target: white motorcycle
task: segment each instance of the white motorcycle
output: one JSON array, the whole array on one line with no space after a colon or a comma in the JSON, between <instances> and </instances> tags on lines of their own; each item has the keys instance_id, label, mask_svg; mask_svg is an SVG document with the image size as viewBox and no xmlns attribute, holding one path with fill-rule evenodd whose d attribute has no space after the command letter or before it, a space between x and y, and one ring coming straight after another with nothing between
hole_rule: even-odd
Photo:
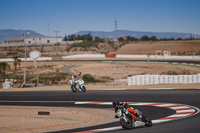
<instances>
[{"instance_id":1,"label":"white motorcycle","mask_svg":"<svg viewBox=\"0 0 200 133\"><path fill-rule=\"evenodd\" d=\"M76 84L73 84L71 79L70 81L69 79L69 81L71 85L71 90L72 92L76 92L78 90L79 91L86 92L86 87L85 89L84 81L81 79L80 79L76 81Z\"/></svg>"}]
</instances>

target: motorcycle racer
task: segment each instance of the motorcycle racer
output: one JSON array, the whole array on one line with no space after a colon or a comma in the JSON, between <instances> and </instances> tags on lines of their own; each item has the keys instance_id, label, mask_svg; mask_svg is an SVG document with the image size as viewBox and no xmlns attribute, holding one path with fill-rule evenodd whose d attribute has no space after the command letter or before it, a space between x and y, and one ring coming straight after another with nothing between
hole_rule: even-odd
<instances>
[{"instance_id":1,"label":"motorcycle racer","mask_svg":"<svg viewBox=\"0 0 200 133\"><path fill-rule=\"evenodd\" d=\"M76 79L77 77L81 75L81 71L79 74L75 74L75 72L72 76L72 82L75 86L77 82Z\"/></svg>"},{"instance_id":2,"label":"motorcycle racer","mask_svg":"<svg viewBox=\"0 0 200 133\"><path fill-rule=\"evenodd\" d=\"M127 105L129 105L128 102L120 102L120 100L116 99L113 101L113 107L115 108L115 112L117 112L118 108L123 107L125 108L125 112L126 114L130 114L131 115L132 114L140 118L142 118L142 117L137 109L132 108L134 107L127 108ZM118 118L116 114L115 117L116 118Z\"/></svg>"}]
</instances>

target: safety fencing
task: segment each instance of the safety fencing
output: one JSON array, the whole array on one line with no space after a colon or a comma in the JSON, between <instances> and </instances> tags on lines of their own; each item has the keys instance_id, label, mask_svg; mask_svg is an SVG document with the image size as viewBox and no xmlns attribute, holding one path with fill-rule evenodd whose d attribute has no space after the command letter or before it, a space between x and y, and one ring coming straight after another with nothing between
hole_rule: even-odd
<instances>
[{"instance_id":1,"label":"safety fencing","mask_svg":"<svg viewBox=\"0 0 200 133\"><path fill-rule=\"evenodd\" d=\"M196 83L200 83L200 74L195 74L197 75L137 75L130 77L127 78L128 82L128 85L144 85L161 84L187 84Z\"/></svg>"}]
</instances>

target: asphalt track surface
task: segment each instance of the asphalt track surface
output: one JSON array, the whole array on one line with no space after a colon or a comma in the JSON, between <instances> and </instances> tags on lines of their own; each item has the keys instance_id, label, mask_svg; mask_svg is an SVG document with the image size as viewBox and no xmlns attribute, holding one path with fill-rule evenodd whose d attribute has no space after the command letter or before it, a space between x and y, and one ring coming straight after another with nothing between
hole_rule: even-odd
<instances>
[{"instance_id":1,"label":"asphalt track surface","mask_svg":"<svg viewBox=\"0 0 200 133\"><path fill-rule=\"evenodd\" d=\"M127 90L111 91L105 90L99 91L91 90L84 93L80 92L76 93L72 93L72 92L68 90L66 91L31 91L9 92L0 92L0 105L36 106L46 106L67 107L100 108L102 109L107 108L112 108L112 106L104 105L98 106L100 105L80 105L74 104L75 102L88 101L111 102L115 99L120 99L121 101L138 102L143 102L166 103L173 103L190 105L195 107L200 108L200 90ZM122 129L113 131L108 131L114 133L133 133L131 132L138 133L200 133L200 113L198 114L187 118L156 124L151 127L140 127L130 130L126 130ZM146 106L133 106L140 110L147 116L151 119L155 119L162 118L175 113L174 110L169 109L165 108ZM119 122L115 122L96 126L82 128L69 130L57 131L57 133L65 133L86 131L91 130L112 127L116 126L120 126ZM113 120L115 113L113 108Z\"/></svg>"}]
</instances>

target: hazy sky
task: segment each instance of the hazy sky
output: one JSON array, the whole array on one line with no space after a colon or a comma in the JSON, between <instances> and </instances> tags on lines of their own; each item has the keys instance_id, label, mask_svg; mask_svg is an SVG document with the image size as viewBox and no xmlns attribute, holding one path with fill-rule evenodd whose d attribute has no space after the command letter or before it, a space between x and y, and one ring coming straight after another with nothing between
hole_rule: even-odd
<instances>
[{"instance_id":1,"label":"hazy sky","mask_svg":"<svg viewBox=\"0 0 200 133\"><path fill-rule=\"evenodd\" d=\"M118 29L141 31L164 32L174 32L191 33L195 33L200 35L200 0L0 0L0 29L14 29L18 30L21 29L25 30L28 29L33 30L42 34L51 36L55 36L54 30L58 30L61 32L57 35L73 34L81 30L104 31L113 31L115 27L114 24L115 16L117 17L118 25Z\"/></svg>"}]
</instances>

